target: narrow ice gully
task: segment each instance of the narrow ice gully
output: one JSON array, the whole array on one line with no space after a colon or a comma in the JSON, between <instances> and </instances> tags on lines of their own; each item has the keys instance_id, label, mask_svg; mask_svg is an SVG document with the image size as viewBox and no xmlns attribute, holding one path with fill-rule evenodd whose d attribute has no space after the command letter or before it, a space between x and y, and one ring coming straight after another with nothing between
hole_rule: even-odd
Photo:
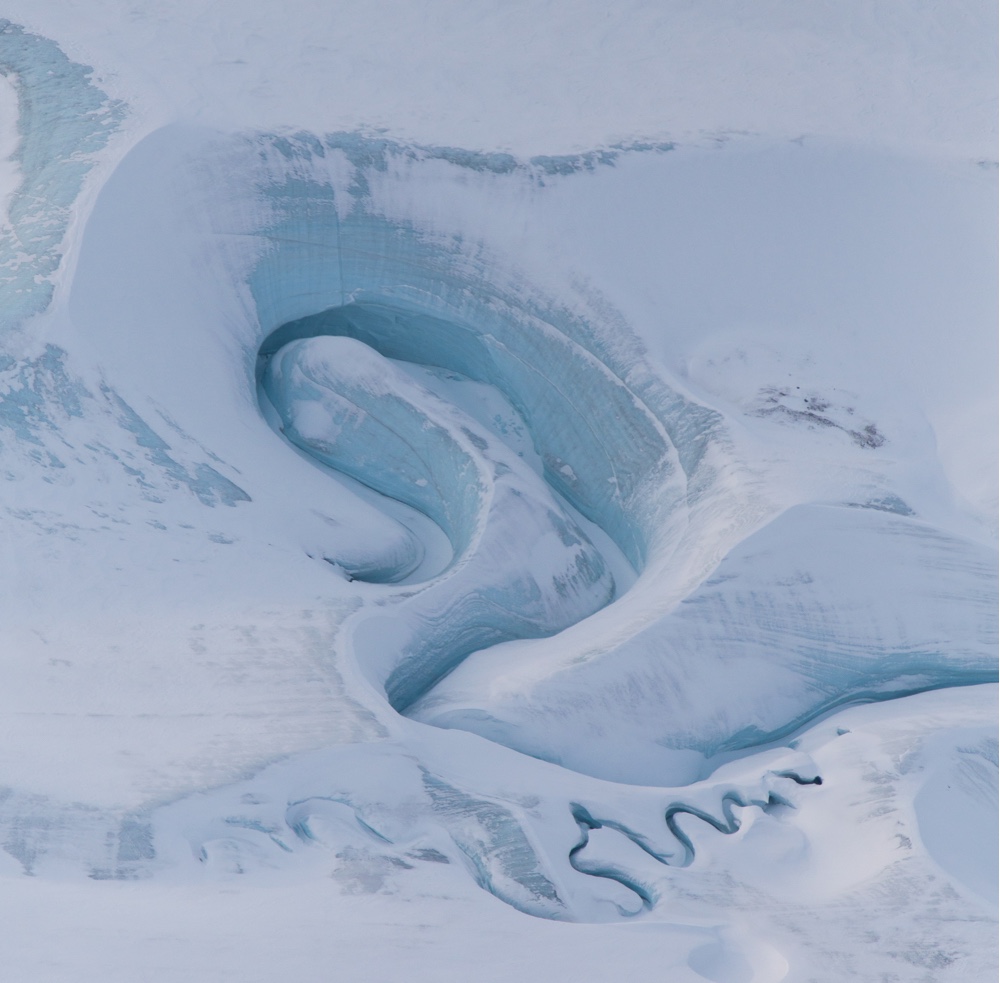
<instances>
[{"instance_id":1,"label":"narrow ice gully","mask_svg":"<svg viewBox=\"0 0 1000 983\"><path fill-rule=\"evenodd\" d=\"M833 898L853 898L860 915L886 890L935 908L934 878L945 877L959 926L928 952L923 914L888 949L851 951L865 973L979 972L990 960L980 927L996 896L955 838L963 827L979 835L995 799L996 553L981 485L937 445L949 435L971 455L978 444L942 408L990 402L957 342L936 360L942 313L982 352L989 231L977 216L994 189L981 166L938 166L819 141L802 145L748 136L719 147L644 144L567 157L527 157L407 144L354 133L229 132L178 124L157 128L109 165L102 156L127 114L51 41L5 24L2 64L19 97L18 191L8 202L4 245L3 464L8 486L4 713L10 724L0 816L8 876L212 883L244 877L289 882L326 870L346 893L462 892L467 880L523 913L566 922L695 919L703 936L685 941L676 979L806 980L821 947L807 919ZM738 910L760 893L806 912L769 926L761 943ZM726 196L772 205L766 223L733 218ZM866 786L874 769L892 809L874 809ZM765 229L784 239L742 252ZM963 776L961 788L939 787L949 766Z\"/></svg>"}]
</instances>

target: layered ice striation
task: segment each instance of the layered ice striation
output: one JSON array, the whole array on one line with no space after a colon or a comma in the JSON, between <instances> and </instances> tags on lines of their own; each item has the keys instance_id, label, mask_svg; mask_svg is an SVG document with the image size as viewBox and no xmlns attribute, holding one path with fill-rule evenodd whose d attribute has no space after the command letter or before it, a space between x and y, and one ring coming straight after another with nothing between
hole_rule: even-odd
<instances>
[{"instance_id":1,"label":"layered ice striation","mask_svg":"<svg viewBox=\"0 0 1000 983\"><path fill-rule=\"evenodd\" d=\"M670 761L686 751L708 759L783 738L821 713L846 704L883 700L929 689L995 680L996 594L995 556L984 546L947 534L917 520L874 509L805 505L790 509L731 551L712 575L668 614L655 619L614 648L612 658L593 659L514 689L492 683L505 672L498 653L480 653L410 711L419 719L435 724L489 732L492 738L603 777L655 784L670 772Z\"/></svg>"},{"instance_id":2,"label":"layered ice striation","mask_svg":"<svg viewBox=\"0 0 1000 983\"><path fill-rule=\"evenodd\" d=\"M565 628L607 603L614 594L614 582L600 554L525 461L468 415L437 397L367 345L348 337L321 337L288 343L269 359L261 383L290 441L322 462L419 511L435 521L450 541L455 555L443 583L408 601L395 618L394 638L404 639L398 661L385 682L392 706L403 711L472 651L512 638L544 636ZM401 571L383 571L384 580L400 579L413 567L408 557ZM449 582L461 578L458 592Z\"/></svg>"},{"instance_id":3,"label":"layered ice striation","mask_svg":"<svg viewBox=\"0 0 1000 983\"><path fill-rule=\"evenodd\" d=\"M643 362L637 344L556 304L487 260L470 263L470 247L459 239L444 243L378 212L375 187L387 171L391 144L301 137L265 140L260 192L267 205L268 224L257 232L265 251L249 278L263 335L256 370L264 401L275 408L288 438L322 462L430 516L447 534L457 557L444 578L415 596L398 597L392 608L359 614L351 637L363 666L399 710L409 706L471 652L503 641L548 635L583 619L615 596L610 567L642 569L652 549L670 551L684 526L689 475L697 471L719 416L671 391ZM512 427L525 432L527 448L514 449L509 435L454 410L389 367L386 359L439 371L496 391L510 404ZM292 346L309 338L351 339L368 347L341 348L337 369L306 395L299 357L322 349ZM453 160L442 150L435 157L457 168L490 168L477 158ZM374 391L351 381L352 366L382 384ZM588 540L588 523L604 538L599 552ZM602 558L609 550L624 562Z\"/></svg>"},{"instance_id":4,"label":"layered ice striation","mask_svg":"<svg viewBox=\"0 0 1000 983\"><path fill-rule=\"evenodd\" d=\"M393 144L300 137L263 140L261 192L268 206L264 253L250 277L262 330L257 371L292 440L320 460L430 515L447 532L459 558L441 582L357 619L352 635L356 654L396 707L428 723L469 730L536 756L607 778L646 783L678 782L692 762L774 741L834 706L995 679L992 552L909 516L839 503L760 511L740 483L719 414L670 388L608 309L593 304L587 317L551 302L474 244L422 233L406 219L393 218L388 185L415 179L419 154L395 163ZM441 368L500 390L523 421L550 493L601 529L640 573L638 582L608 611L599 561L574 526L552 553L539 547L540 517L553 529L568 520L543 487L513 495L528 473L488 429L474 427L370 352L388 359ZM302 373L320 350L302 344L326 335L367 345L329 349L322 386ZM588 618L589 630L565 632L558 645L494 646L568 627L570 615ZM573 554L587 557L571 603L560 592ZM451 159L443 150L433 157L458 171L491 169L478 159ZM486 517L492 533L471 549L473 523ZM884 442L867 441L856 453L881 455ZM523 589L533 582L551 601Z\"/></svg>"},{"instance_id":5,"label":"layered ice striation","mask_svg":"<svg viewBox=\"0 0 1000 983\"><path fill-rule=\"evenodd\" d=\"M433 294L415 298L432 309L422 309L409 298L393 297L398 287L375 299L355 290L355 301L283 325L266 339L260 354L265 361L288 340L321 335L340 335L361 341L389 358L450 369L466 378L491 384L501 391L524 419L542 463L544 479L580 513L603 528L635 567L644 565L650 542L662 538L664 511L669 512L671 490L679 502L683 477L671 439L662 424L639 397L594 354L527 310L495 310L501 298L483 296L481 313L471 296L449 318L432 313L442 302ZM395 240L391 228L379 229L377 220L369 233L380 232ZM661 503L652 489L662 489L668 497Z\"/></svg>"}]
</instances>

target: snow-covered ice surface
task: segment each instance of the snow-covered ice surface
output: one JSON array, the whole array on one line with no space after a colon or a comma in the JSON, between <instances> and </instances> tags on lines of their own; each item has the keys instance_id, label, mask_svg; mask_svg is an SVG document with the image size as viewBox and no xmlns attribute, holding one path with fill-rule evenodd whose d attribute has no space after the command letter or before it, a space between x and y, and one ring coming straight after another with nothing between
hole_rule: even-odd
<instances>
[{"instance_id":1,"label":"snow-covered ice surface","mask_svg":"<svg viewBox=\"0 0 1000 983\"><path fill-rule=\"evenodd\" d=\"M997 913L995 11L986 3L589 3L256 3L183 0L165 9L127 0L5 0L0 27L0 477L0 722L0 965L12 980L618 980L626 977L716 982L993 980Z\"/></svg>"}]
</instances>

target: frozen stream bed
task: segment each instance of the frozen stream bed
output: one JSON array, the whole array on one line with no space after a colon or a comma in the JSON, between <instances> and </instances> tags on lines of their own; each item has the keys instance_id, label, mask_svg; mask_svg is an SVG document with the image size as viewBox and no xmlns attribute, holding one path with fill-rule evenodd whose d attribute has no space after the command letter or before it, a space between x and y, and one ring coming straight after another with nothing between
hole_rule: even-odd
<instances>
[{"instance_id":1,"label":"frozen stream bed","mask_svg":"<svg viewBox=\"0 0 1000 983\"><path fill-rule=\"evenodd\" d=\"M558 3L543 13L434 0L423 21L346 2L337 19L305 2L250 14L191 0L170 16L112 0L83 15L64 2L11 3L0 29L0 196L6 207L0 253L0 722L0 962L15 980L301 979L602 981L637 975L694 983L992 980L996 967L997 682L995 160L974 107L990 93L985 7L969 4L964 29L924 8L877 18L871 4L765 5L750 20L728 5L714 20L681 4L635 4L620 15ZM515 69L562 107L549 127L536 97L494 84ZM591 47L620 67L601 96L585 71ZM715 68L662 57L698 47L717 52ZM478 67L457 56L494 45ZM351 38L354 54L315 40ZM797 103L787 73L813 94Z\"/></svg>"}]
</instances>

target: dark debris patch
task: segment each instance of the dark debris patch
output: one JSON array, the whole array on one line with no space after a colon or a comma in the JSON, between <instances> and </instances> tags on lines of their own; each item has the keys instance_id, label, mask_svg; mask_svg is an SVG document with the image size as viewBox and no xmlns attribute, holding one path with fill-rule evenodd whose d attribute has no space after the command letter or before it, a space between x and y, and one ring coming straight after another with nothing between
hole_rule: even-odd
<instances>
[{"instance_id":1,"label":"dark debris patch","mask_svg":"<svg viewBox=\"0 0 1000 983\"><path fill-rule=\"evenodd\" d=\"M883 446L887 439L874 422L863 422L856 419L854 406L835 404L830 400L817 394L804 394L789 387L765 387L759 390L757 406L751 410L752 415L764 417L776 417L812 428L817 427L840 430L860 447L874 449Z\"/></svg>"}]
</instances>

